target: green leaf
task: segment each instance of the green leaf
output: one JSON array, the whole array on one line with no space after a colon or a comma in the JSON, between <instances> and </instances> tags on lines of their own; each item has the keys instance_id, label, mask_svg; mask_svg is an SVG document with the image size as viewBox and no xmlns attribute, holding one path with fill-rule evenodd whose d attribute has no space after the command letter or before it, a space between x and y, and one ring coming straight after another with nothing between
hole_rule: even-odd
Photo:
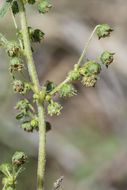
<instances>
[{"instance_id":1,"label":"green leaf","mask_svg":"<svg viewBox=\"0 0 127 190\"><path fill-rule=\"evenodd\" d=\"M0 11L0 18L2 18L6 13L11 4L13 0L6 0L6 1Z\"/></svg>"}]
</instances>

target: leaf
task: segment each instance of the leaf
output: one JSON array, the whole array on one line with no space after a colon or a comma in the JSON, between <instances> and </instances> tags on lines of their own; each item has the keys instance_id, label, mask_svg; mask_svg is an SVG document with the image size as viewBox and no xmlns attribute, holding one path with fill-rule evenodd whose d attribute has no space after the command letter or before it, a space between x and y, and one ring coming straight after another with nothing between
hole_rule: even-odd
<instances>
[{"instance_id":1,"label":"leaf","mask_svg":"<svg viewBox=\"0 0 127 190\"><path fill-rule=\"evenodd\" d=\"M11 4L13 0L6 0L6 1L0 11L0 18L2 18L6 13Z\"/></svg>"}]
</instances>

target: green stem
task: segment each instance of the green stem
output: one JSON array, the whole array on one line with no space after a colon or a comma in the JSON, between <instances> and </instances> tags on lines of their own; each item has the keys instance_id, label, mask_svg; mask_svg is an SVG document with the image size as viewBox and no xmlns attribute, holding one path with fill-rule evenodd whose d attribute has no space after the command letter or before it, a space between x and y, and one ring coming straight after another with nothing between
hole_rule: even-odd
<instances>
[{"instance_id":1,"label":"green stem","mask_svg":"<svg viewBox=\"0 0 127 190\"><path fill-rule=\"evenodd\" d=\"M28 31L26 18L25 9L24 5L23 0L18 0L19 9L21 20L21 25L23 37L24 46L25 50L25 54L28 68L28 70L33 86L36 92L36 93L40 93L40 88L38 78L36 71L32 54L30 42ZM44 179L45 169L45 145L46 137L45 124L44 109L44 105L43 103L38 101L37 104L38 112L39 130L39 145L38 162L37 180L37 190L42 190L43 188Z\"/></svg>"},{"instance_id":2,"label":"green stem","mask_svg":"<svg viewBox=\"0 0 127 190\"><path fill-rule=\"evenodd\" d=\"M27 63L29 74L32 82L35 89L36 93L39 93L39 83L35 67L33 58L31 48L29 37L27 23L26 19L25 8L22 0L20 0L18 1L20 14L21 22L22 31L24 44L25 51L25 55Z\"/></svg>"},{"instance_id":3,"label":"green stem","mask_svg":"<svg viewBox=\"0 0 127 190\"><path fill-rule=\"evenodd\" d=\"M55 88L49 93L49 95L53 95L55 93L66 83L70 81L69 77L66 78L66 79Z\"/></svg>"},{"instance_id":4,"label":"green stem","mask_svg":"<svg viewBox=\"0 0 127 190\"><path fill-rule=\"evenodd\" d=\"M99 25L97 25L94 29L90 36L90 37L86 45L85 46L85 47L79 59L75 68L76 69L78 69L82 61L87 49L88 49L88 47L93 37L93 36L97 29Z\"/></svg>"}]
</instances>

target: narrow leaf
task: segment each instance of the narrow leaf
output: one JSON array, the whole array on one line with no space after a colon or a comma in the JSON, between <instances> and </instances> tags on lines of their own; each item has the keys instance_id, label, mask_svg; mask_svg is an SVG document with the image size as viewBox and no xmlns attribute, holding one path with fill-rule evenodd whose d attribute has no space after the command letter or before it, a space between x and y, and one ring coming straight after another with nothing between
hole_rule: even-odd
<instances>
[{"instance_id":1,"label":"narrow leaf","mask_svg":"<svg viewBox=\"0 0 127 190\"><path fill-rule=\"evenodd\" d=\"M2 18L6 13L11 4L13 0L6 0L6 1L0 11L0 18Z\"/></svg>"}]
</instances>

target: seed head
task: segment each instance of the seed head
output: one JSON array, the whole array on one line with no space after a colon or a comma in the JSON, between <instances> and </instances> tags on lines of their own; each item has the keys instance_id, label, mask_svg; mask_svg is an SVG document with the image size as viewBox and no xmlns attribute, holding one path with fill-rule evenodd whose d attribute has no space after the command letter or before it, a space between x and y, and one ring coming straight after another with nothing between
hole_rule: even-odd
<instances>
[{"instance_id":1,"label":"seed head","mask_svg":"<svg viewBox=\"0 0 127 190\"><path fill-rule=\"evenodd\" d=\"M75 89L73 85L69 84L64 84L60 89L59 91L60 97L66 97L64 98L69 97L71 97L75 95L76 95L77 90Z\"/></svg>"},{"instance_id":2,"label":"seed head","mask_svg":"<svg viewBox=\"0 0 127 190\"><path fill-rule=\"evenodd\" d=\"M15 41L9 41L6 45L6 49L9 56L12 57L17 56L19 52L20 47L19 46L17 42Z\"/></svg>"},{"instance_id":3,"label":"seed head","mask_svg":"<svg viewBox=\"0 0 127 190\"><path fill-rule=\"evenodd\" d=\"M99 74L101 70L101 67L99 63L91 62L88 64L87 71L90 72L92 74Z\"/></svg>"},{"instance_id":4,"label":"seed head","mask_svg":"<svg viewBox=\"0 0 127 190\"><path fill-rule=\"evenodd\" d=\"M46 0L40 0L38 3L37 8L39 12L43 14L47 13L52 6L51 3L50 3Z\"/></svg>"},{"instance_id":5,"label":"seed head","mask_svg":"<svg viewBox=\"0 0 127 190\"><path fill-rule=\"evenodd\" d=\"M21 128L25 131L29 132L33 132L33 128L34 129L31 124L31 121L26 121L21 124Z\"/></svg>"},{"instance_id":6,"label":"seed head","mask_svg":"<svg viewBox=\"0 0 127 190\"><path fill-rule=\"evenodd\" d=\"M15 71L20 72L21 72L24 66L22 59L18 57L13 57L10 61L10 65L9 69L11 73L13 72L17 72Z\"/></svg>"},{"instance_id":7,"label":"seed head","mask_svg":"<svg viewBox=\"0 0 127 190\"><path fill-rule=\"evenodd\" d=\"M111 32L114 30L112 29L106 24L101 24L103 25L99 25L97 29L97 34L99 39L107 37L109 37Z\"/></svg>"},{"instance_id":8,"label":"seed head","mask_svg":"<svg viewBox=\"0 0 127 190\"><path fill-rule=\"evenodd\" d=\"M15 153L12 158L12 163L19 166L24 164L25 162L26 164L27 158L27 157L24 152L15 152Z\"/></svg>"},{"instance_id":9,"label":"seed head","mask_svg":"<svg viewBox=\"0 0 127 190\"><path fill-rule=\"evenodd\" d=\"M83 76L82 80L82 84L87 87L94 87L97 81L97 77L95 75L91 74L86 74L88 75Z\"/></svg>"},{"instance_id":10,"label":"seed head","mask_svg":"<svg viewBox=\"0 0 127 190\"><path fill-rule=\"evenodd\" d=\"M115 54L113 53L112 53L105 51L107 52L102 53L101 56L101 60L104 65L108 68L108 66L112 63L114 59L113 55Z\"/></svg>"},{"instance_id":11,"label":"seed head","mask_svg":"<svg viewBox=\"0 0 127 190\"><path fill-rule=\"evenodd\" d=\"M61 112L62 107L59 103L55 102L52 101L48 106L47 108L48 112L48 113L50 116L57 115L57 116L60 115L60 110Z\"/></svg>"}]
</instances>

